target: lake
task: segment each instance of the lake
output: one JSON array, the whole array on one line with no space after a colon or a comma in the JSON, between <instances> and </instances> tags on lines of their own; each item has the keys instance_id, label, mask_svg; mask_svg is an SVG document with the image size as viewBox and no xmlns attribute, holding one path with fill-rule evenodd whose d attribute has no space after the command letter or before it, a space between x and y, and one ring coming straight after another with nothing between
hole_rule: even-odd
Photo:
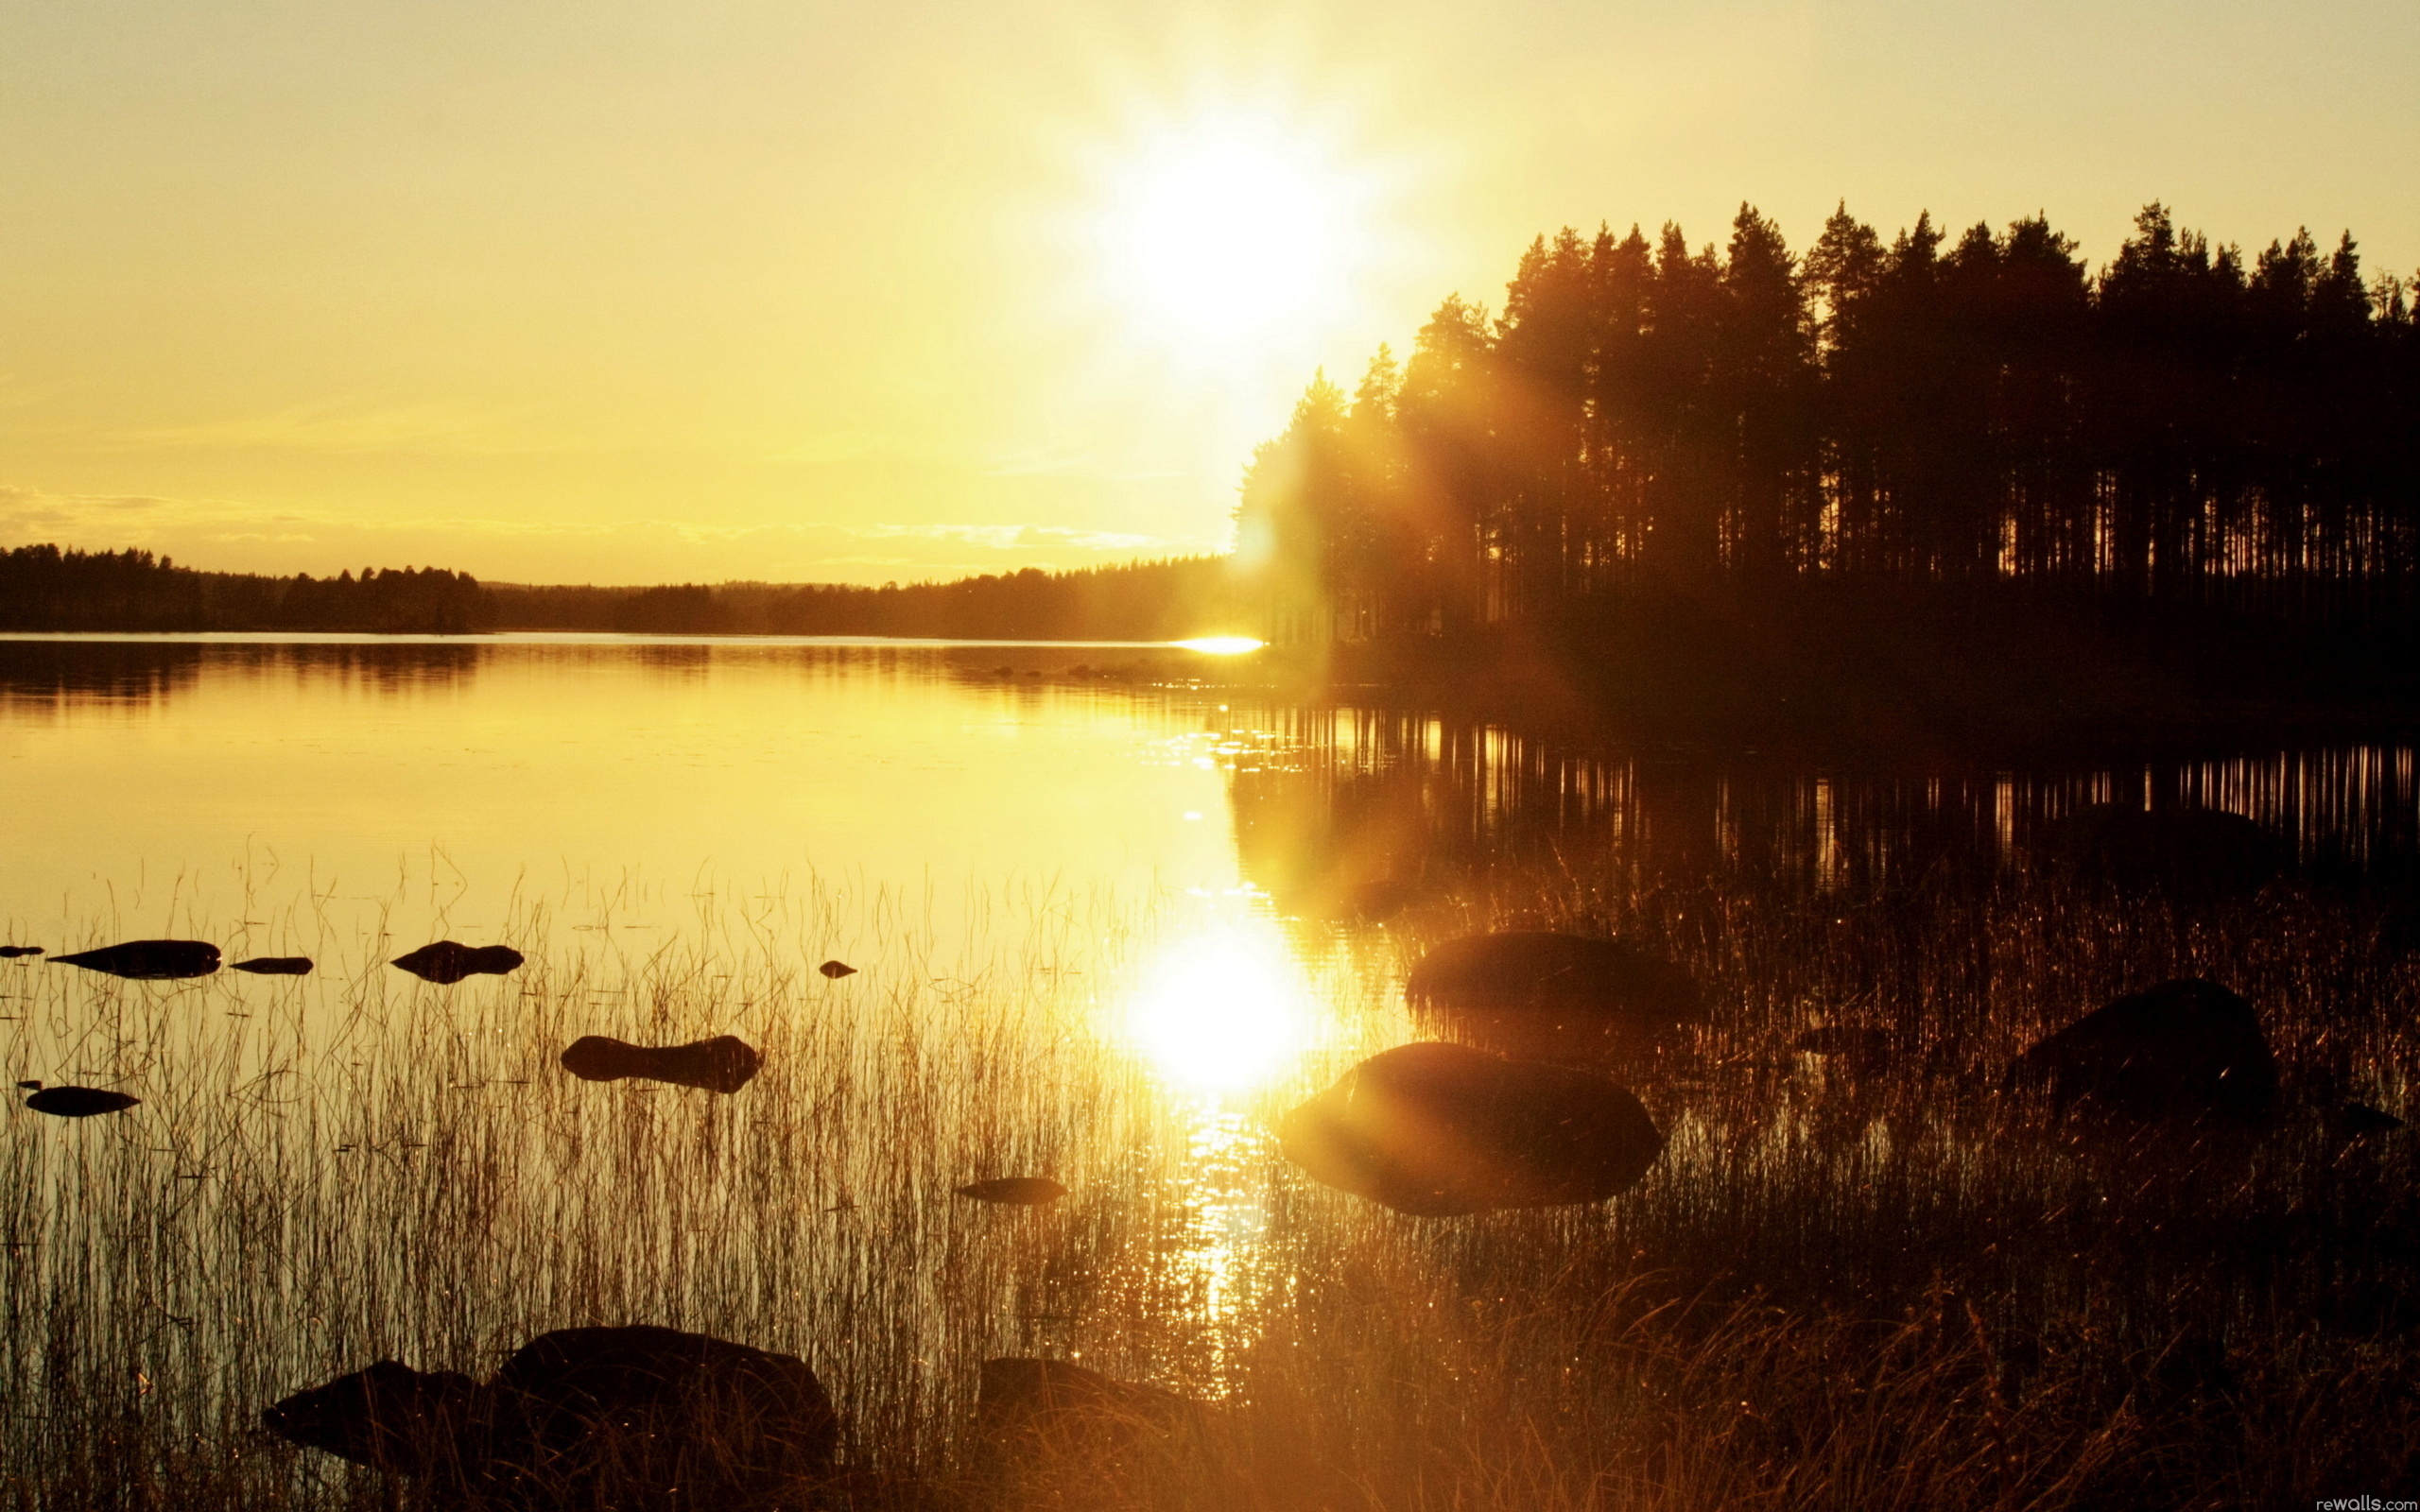
<instances>
[{"instance_id":1,"label":"lake","mask_svg":"<svg viewBox=\"0 0 2420 1512\"><path fill-rule=\"evenodd\" d=\"M14 1112L5 1164L5 1459L43 1486L185 1476L197 1504L367 1504L364 1474L259 1439L261 1405L379 1356L481 1374L531 1333L577 1324L662 1321L797 1352L834 1388L857 1460L939 1482L960 1471L975 1366L997 1354L1075 1359L1233 1408L1219 1473L1373 1489L1370 1504L1426 1504L1506 1452L1490 1422L1531 1422L1542 1505L1668 1436L1688 1391L1624 1351L1672 1293L1787 1299L1802 1319L1901 1314L1947 1285L1962 1298L1943 1355L2083 1319L2123 1358L2175 1335L2260 1349L2313 1325L2405 1347L2411 1255L2376 1238L2411 1224L2409 1154L2296 1124L2146 1229L2106 1219L2140 1182L2022 1137L1979 1092L2032 1037L2163 977L2210 974L2254 1000L2294 1083L2401 1111L2415 1070L2411 881L2420 797L2409 746L2240 750L1991 769L1919 758L1846 768L1746 751L1582 749L1376 700L1288 703L1251 684L1249 665L1171 648L531 638L53 639L0 642L0 784L9 796L0 931L54 954L132 937L194 936L241 955L310 955L312 975L136 983L26 959L0 963L0 1049L11 1078L118 1089L144 1100L125 1115L71 1123ZM1319 1187L1276 1150L1273 1120L1362 1057L1414 1039L1467 1037L1404 1003L1406 971L1437 942L1512 926L1641 940L1703 987L1709 1017L1692 1038L1621 1067L1668 1142L1645 1181L1609 1203L1424 1221ZM2098 804L2247 816L2278 849L2269 881L2078 878L2045 863L2070 816ZM735 1094L566 1076L558 1054L591 1032L658 1044L735 1033L764 1053L760 1075ZM439 937L520 949L521 970L438 987L383 963ZM1071 1190L1047 1209L994 1208L952 1194L965 1181L1045 1174ZM1876 1036L1882 1073L1792 1049L1827 1025ZM1852 1347L1815 1320L1768 1355L1815 1361ZM1966 1396L1924 1405L1979 1434ZM1711 1388L1753 1400L1787 1377Z\"/></svg>"}]
</instances>

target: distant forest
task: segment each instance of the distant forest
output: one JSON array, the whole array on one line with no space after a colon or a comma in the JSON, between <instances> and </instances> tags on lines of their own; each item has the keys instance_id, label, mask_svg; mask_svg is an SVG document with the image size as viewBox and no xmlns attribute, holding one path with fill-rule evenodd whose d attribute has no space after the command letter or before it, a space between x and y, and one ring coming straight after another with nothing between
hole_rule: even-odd
<instances>
[{"instance_id":1,"label":"distant forest","mask_svg":"<svg viewBox=\"0 0 2420 1512\"><path fill-rule=\"evenodd\" d=\"M347 571L333 578L285 577L197 571L141 551L90 553L45 544L0 552L0 629L48 631L320 631L449 634L501 630L894 636L967 638L1165 640L1195 636L1243 623L1222 558L1188 558L1057 573L1034 570L933 584L873 587L744 583L655 587L543 587L482 584L469 575L433 568Z\"/></svg>"},{"instance_id":2,"label":"distant forest","mask_svg":"<svg viewBox=\"0 0 2420 1512\"><path fill-rule=\"evenodd\" d=\"M2394 276L2365 284L2350 234L2327 253L2305 232L2253 255L2183 231L2154 203L2105 269L2090 272L2069 240L2038 216L1947 236L1925 216L1889 242L1842 209L1801 256L1772 221L1743 204L1725 248L1691 248L1682 232L1541 236L1522 258L1500 314L1448 298L1401 364L1383 347L1350 396L1321 375L1247 472L1238 551L1270 565L1270 626L1278 640L1367 642L1554 619L1640 593L1749 604L1825 586L1834 602L2005 600L2012 592L2165 619L2215 613L2350 629L2413 625L2420 550L2420 342L2408 284Z\"/></svg>"}]
</instances>

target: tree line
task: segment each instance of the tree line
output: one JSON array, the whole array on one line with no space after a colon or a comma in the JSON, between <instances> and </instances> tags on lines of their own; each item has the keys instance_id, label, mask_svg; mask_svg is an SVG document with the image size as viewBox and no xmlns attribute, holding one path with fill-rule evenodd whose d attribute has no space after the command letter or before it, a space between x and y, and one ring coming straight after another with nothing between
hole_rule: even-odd
<instances>
[{"instance_id":1,"label":"tree line","mask_svg":"<svg viewBox=\"0 0 2420 1512\"><path fill-rule=\"evenodd\" d=\"M483 584L470 575L438 568L347 571L333 579L203 572L143 551L90 552L42 543L0 552L0 629L41 631L323 631L453 634L502 630L705 634L869 635L950 638L1168 640L1235 627L1250 620L1219 558L1195 558L1052 573L1032 569L940 583L866 586L744 584L614 587Z\"/></svg>"},{"instance_id":2,"label":"tree line","mask_svg":"<svg viewBox=\"0 0 2420 1512\"><path fill-rule=\"evenodd\" d=\"M2327 252L2305 231L2252 255L2185 231L2156 203L2098 274L2041 215L1948 236L1925 215L1890 241L1841 208L1804 254L1791 251L1775 223L1743 204L1725 247L1690 247L1680 228L1539 237L1523 255L1498 315L1456 296L1440 305L1402 364L1383 346L1350 396L1321 374L1247 470L1237 516L1239 554L1259 566L1278 637L1368 639L1554 615L1631 590L1749 597L1821 581L1871 590L2038 591L2152 610L2187 606L2351 626L2411 622L2420 554L2420 342L2409 285L2394 276L2365 283L2350 233Z\"/></svg>"},{"instance_id":3,"label":"tree line","mask_svg":"<svg viewBox=\"0 0 2420 1512\"><path fill-rule=\"evenodd\" d=\"M481 587L470 575L435 568L345 571L335 578L289 577L197 571L141 550L92 552L38 543L0 553L0 629L50 631L182 632L187 631L322 631L460 633L485 627L491 608Z\"/></svg>"}]
</instances>

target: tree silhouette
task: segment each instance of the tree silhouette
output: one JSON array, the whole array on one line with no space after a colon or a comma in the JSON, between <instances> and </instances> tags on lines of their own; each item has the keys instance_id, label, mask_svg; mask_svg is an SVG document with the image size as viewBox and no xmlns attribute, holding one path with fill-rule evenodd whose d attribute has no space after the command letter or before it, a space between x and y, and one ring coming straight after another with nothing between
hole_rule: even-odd
<instances>
[{"instance_id":1,"label":"tree silhouette","mask_svg":"<svg viewBox=\"0 0 2420 1512\"><path fill-rule=\"evenodd\" d=\"M1476 625L1563 616L1628 592L1741 598L1830 581L1877 594L1946 589L2080 603L2103 615L2246 612L2309 626L2409 626L2420 545L2420 348L2408 285L2391 277L2365 286L2350 235L2326 256L2304 231L2247 261L2150 206L2097 277L2041 214L1948 236L1924 214L1889 242L1840 206L1802 259L1773 222L1743 203L1725 246L1693 248L1682 232L1541 235L1521 255L1499 318L1457 295L1439 306L1400 370L1384 352L1350 404L1323 377L1248 472L1242 532L1271 554L1272 627L1281 638L1460 634Z\"/></svg>"}]
</instances>

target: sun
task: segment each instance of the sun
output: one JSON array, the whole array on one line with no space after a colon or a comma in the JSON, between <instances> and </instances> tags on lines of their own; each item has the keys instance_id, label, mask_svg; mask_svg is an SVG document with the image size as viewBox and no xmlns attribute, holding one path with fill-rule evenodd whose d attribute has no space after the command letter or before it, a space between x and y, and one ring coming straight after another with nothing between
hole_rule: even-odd
<instances>
[{"instance_id":1,"label":"sun","mask_svg":"<svg viewBox=\"0 0 2420 1512\"><path fill-rule=\"evenodd\" d=\"M1090 239L1101 284L1138 336L1205 355L1260 352L1304 326L1324 324L1356 301L1371 254L1368 231L1375 190L1370 175L1351 168L1325 133L1269 111L1220 111L1152 125L1109 160L1100 175Z\"/></svg>"}]
</instances>

